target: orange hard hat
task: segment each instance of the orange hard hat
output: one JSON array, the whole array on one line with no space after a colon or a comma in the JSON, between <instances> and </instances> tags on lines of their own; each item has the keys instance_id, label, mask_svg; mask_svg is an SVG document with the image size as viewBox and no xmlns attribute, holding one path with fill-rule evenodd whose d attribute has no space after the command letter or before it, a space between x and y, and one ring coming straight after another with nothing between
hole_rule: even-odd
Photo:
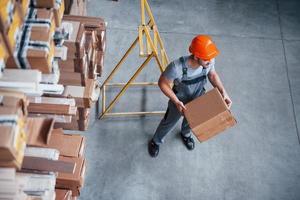
<instances>
[{"instance_id":1,"label":"orange hard hat","mask_svg":"<svg viewBox=\"0 0 300 200\"><path fill-rule=\"evenodd\" d=\"M219 53L219 51L216 46L212 40L210 36L206 35L197 35L192 41L189 48L190 53L203 60L209 60L216 57Z\"/></svg>"}]
</instances>

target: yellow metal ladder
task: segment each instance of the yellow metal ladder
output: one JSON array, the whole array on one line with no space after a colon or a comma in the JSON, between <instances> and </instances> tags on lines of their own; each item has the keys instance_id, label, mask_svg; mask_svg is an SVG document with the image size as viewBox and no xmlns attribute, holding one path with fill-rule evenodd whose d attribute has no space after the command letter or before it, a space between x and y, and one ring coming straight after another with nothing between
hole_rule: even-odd
<instances>
[{"instance_id":1,"label":"yellow metal ladder","mask_svg":"<svg viewBox=\"0 0 300 200\"><path fill-rule=\"evenodd\" d=\"M101 119L106 116L122 116L135 115L158 114L163 114L163 111L127 112L110 112L116 103L119 98L125 93L129 86L150 86L157 85L157 82L133 82L136 78L149 62L154 57L161 72L163 72L169 62L164 46L156 25L154 18L147 0L140 0L141 8L141 23L138 28L138 35L132 44L121 59L117 64L109 75L103 83L101 87L102 101L102 110L99 119ZM124 83L108 83L113 77L117 71L124 62L132 50L137 44L139 42L139 53L140 57L146 58L142 64L137 68L135 72L130 78L128 82ZM113 100L109 104L106 108L106 91L107 87L122 87L121 91L117 94ZM146 24L146 18L149 18Z\"/></svg>"}]
</instances>

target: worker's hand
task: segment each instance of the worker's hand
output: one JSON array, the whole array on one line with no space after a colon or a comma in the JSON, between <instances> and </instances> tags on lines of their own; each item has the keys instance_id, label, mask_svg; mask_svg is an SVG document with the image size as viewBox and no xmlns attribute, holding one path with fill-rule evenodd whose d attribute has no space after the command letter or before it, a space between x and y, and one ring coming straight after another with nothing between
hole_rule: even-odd
<instances>
[{"instance_id":1,"label":"worker's hand","mask_svg":"<svg viewBox=\"0 0 300 200\"><path fill-rule=\"evenodd\" d=\"M182 102L178 100L178 101L175 102L175 104L179 112L182 114L183 112L184 110L185 112L186 108L183 103L184 102Z\"/></svg>"},{"instance_id":2,"label":"worker's hand","mask_svg":"<svg viewBox=\"0 0 300 200\"><path fill-rule=\"evenodd\" d=\"M230 109L232 104L232 102L230 98L226 92L223 94L222 95L228 107L228 109Z\"/></svg>"}]
</instances>

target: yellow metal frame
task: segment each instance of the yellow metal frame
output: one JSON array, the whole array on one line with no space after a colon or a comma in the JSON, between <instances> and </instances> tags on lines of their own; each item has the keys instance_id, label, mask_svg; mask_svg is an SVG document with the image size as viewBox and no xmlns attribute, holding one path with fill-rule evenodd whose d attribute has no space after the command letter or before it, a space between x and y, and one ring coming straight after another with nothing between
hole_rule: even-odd
<instances>
[{"instance_id":1,"label":"yellow metal frame","mask_svg":"<svg viewBox=\"0 0 300 200\"><path fill-rule=\"evenodd\" d=\"M162 73L169 62L162 40L159 33L153 16L149 5L147 0L141 0L141 23L138 28L138 35L132 44L121 59L117 64L109 75L103 83L101 87L102 99L102 112L98 119L101 119L106 116L122 116L135 115L158 114L163 114L163 111L134 112L122 112L114 113L110 112L119 98L125 93L129 86L153 86L157 85L157 82L133 82L140 73L146 66L153 57L154 57L159 68ZM128 82L124 83L108 83L113 77L117 71L126 59L132 50L137 44L139 42L139 55L146 58L143 63L139 66L135 72L130 78ZM107 87L122 87L121 91L114 98L106 108L106 91ZM149 19L147 25L145 22L147 15Z\"/></svg>"}]
</instances>

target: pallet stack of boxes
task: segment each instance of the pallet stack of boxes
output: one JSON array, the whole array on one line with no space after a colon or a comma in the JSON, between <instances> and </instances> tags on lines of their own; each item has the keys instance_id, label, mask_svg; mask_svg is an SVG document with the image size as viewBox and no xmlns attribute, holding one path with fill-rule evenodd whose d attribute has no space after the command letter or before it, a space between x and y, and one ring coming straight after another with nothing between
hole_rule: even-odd
<instances>
[{"instance_id":1,"label":"pallet stack of boxes","mask_svg":"<svg viewBox=\"0 0 300 200\"><path fill-rule=\"evenodd\" d=\"M54 0L0 0L0 130L1 134L0 147L0 199L77 199L84 184L86 161L84 154L85 137L79 134L69 134L66 130L87 130L88 126L90 109L98 98L100 92L97 80L102 71L105 46L105 24L102 18L63 15L66 5L73 11L78 7L79 3L83 3L85 9L85 0L73 2L74 1Z\"/></svg>"}]
</instances>

